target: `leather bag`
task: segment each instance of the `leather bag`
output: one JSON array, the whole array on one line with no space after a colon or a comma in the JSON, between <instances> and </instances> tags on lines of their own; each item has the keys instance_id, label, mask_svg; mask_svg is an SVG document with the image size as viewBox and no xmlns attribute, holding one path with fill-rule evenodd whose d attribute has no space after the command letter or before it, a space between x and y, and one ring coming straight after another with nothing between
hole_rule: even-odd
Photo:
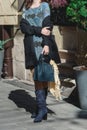
<instances>
[{"instance_id":1,"label":"leather bag","mask_svg":"<svg viewBox=\"0 0 87 130\"><path fill-rule=\"evenodd\" d=\"M47 81L45 82L49 81L52 81L53 83L54 79L54 71L52 65L50 63L50 56L49 55L45 55L41 54L39 58L38 64L35 68L34 73L34 80L36 81L40 81L42 82Z\"/></svg>"}]
</instances>

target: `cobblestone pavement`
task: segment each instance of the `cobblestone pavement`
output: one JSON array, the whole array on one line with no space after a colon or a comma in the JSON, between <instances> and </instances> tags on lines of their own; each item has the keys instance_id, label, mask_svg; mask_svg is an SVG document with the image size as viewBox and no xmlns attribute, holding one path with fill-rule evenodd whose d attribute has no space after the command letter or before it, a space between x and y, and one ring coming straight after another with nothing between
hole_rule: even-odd
<instances>
[{"instance_id":1,"label":"cobblestone pavement","mask_svg":"<svg viewBox=\"0 0 87 130\"><path fill-rule=\"evenodd\" d=\"M47 121L43 121L40 123L33 123L33 119L31 119L31 114L34 110L35 109L34 107L36 102L35 101L34 88L33 84L30 84L24 83L18 80L1 80L0 83L0 130L87 130L87 113L86 111L82 111L79 107L74 104L66 101L68 100L63 99L63 101L56 101L54 97L49 93L47 100L48 114L48 119Z\"/></svg>"}]
</instances>

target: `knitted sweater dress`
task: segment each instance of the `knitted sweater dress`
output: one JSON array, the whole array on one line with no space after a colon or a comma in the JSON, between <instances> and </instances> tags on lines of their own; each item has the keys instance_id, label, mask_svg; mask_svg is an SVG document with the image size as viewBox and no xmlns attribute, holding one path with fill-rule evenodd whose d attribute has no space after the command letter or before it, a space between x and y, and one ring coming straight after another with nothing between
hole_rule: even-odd
<instances>
[{"instance_id":1,"label":"knitted sweater dress","mask_svg":"<svg viewBox=\"0 0 87 130\"><path fill-rule=\"evenodd\" d=\"M22 18L26 19L29 23L31 26L42 27L42 23L44 19L48 16L50 16L50 9L48 3L44 2L42 2L39 7L26 9L24 7L23 12ZM40 55L42 51L42 45L41 47L42 41L42 36L41 35L39 36L37 35L33 35L33 42L35 49L35 51L37 59L38 60Z\"/></svg>"}]
</instances>

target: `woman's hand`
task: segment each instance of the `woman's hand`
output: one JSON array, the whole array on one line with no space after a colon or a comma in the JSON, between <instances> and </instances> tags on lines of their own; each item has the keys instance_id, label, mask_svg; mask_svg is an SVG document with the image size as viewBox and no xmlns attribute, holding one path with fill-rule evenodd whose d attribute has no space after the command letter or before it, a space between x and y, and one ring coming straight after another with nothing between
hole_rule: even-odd
<instances>
[{"instance_id":1,"label":"woman's hand","mask_svg":"<svg viewBox=\"0 0 87 130\"><path fill-rule=\"evenodd\" d=\"M50 32L49 27L44 27L43 29L42 27L41 34L48 36L50 35L51 31Z\"/></svg>"},{"instance_id":2,"label":"woman's hand","mask_svg":"<svg viewBox=\"0 0 87 130\"><path fill-rule=\"evenodd\" d=\"M49 46L46 45L43 47L42 54L47 55L49 54Z\"/></svg>"}]
</instances>

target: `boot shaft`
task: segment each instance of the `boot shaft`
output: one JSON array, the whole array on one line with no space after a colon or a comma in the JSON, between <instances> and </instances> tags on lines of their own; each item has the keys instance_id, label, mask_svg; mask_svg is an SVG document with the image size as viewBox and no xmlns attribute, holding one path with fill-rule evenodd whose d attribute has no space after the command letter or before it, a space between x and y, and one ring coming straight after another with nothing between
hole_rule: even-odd
<instances>
[{"instance_id":1,"label":"boot shaft","mask_svg":"<svg viewBox=\"0 0 87 130\"><path fill-rule=\"evenodd\" d=\"M34 121L35 122L41 122L47 114L46 100L46 97L45 90L43 89L39 90L37 90L35 91L36 95L36 100L38 108L38 113Z\"/></svg>"}]
</instances>

